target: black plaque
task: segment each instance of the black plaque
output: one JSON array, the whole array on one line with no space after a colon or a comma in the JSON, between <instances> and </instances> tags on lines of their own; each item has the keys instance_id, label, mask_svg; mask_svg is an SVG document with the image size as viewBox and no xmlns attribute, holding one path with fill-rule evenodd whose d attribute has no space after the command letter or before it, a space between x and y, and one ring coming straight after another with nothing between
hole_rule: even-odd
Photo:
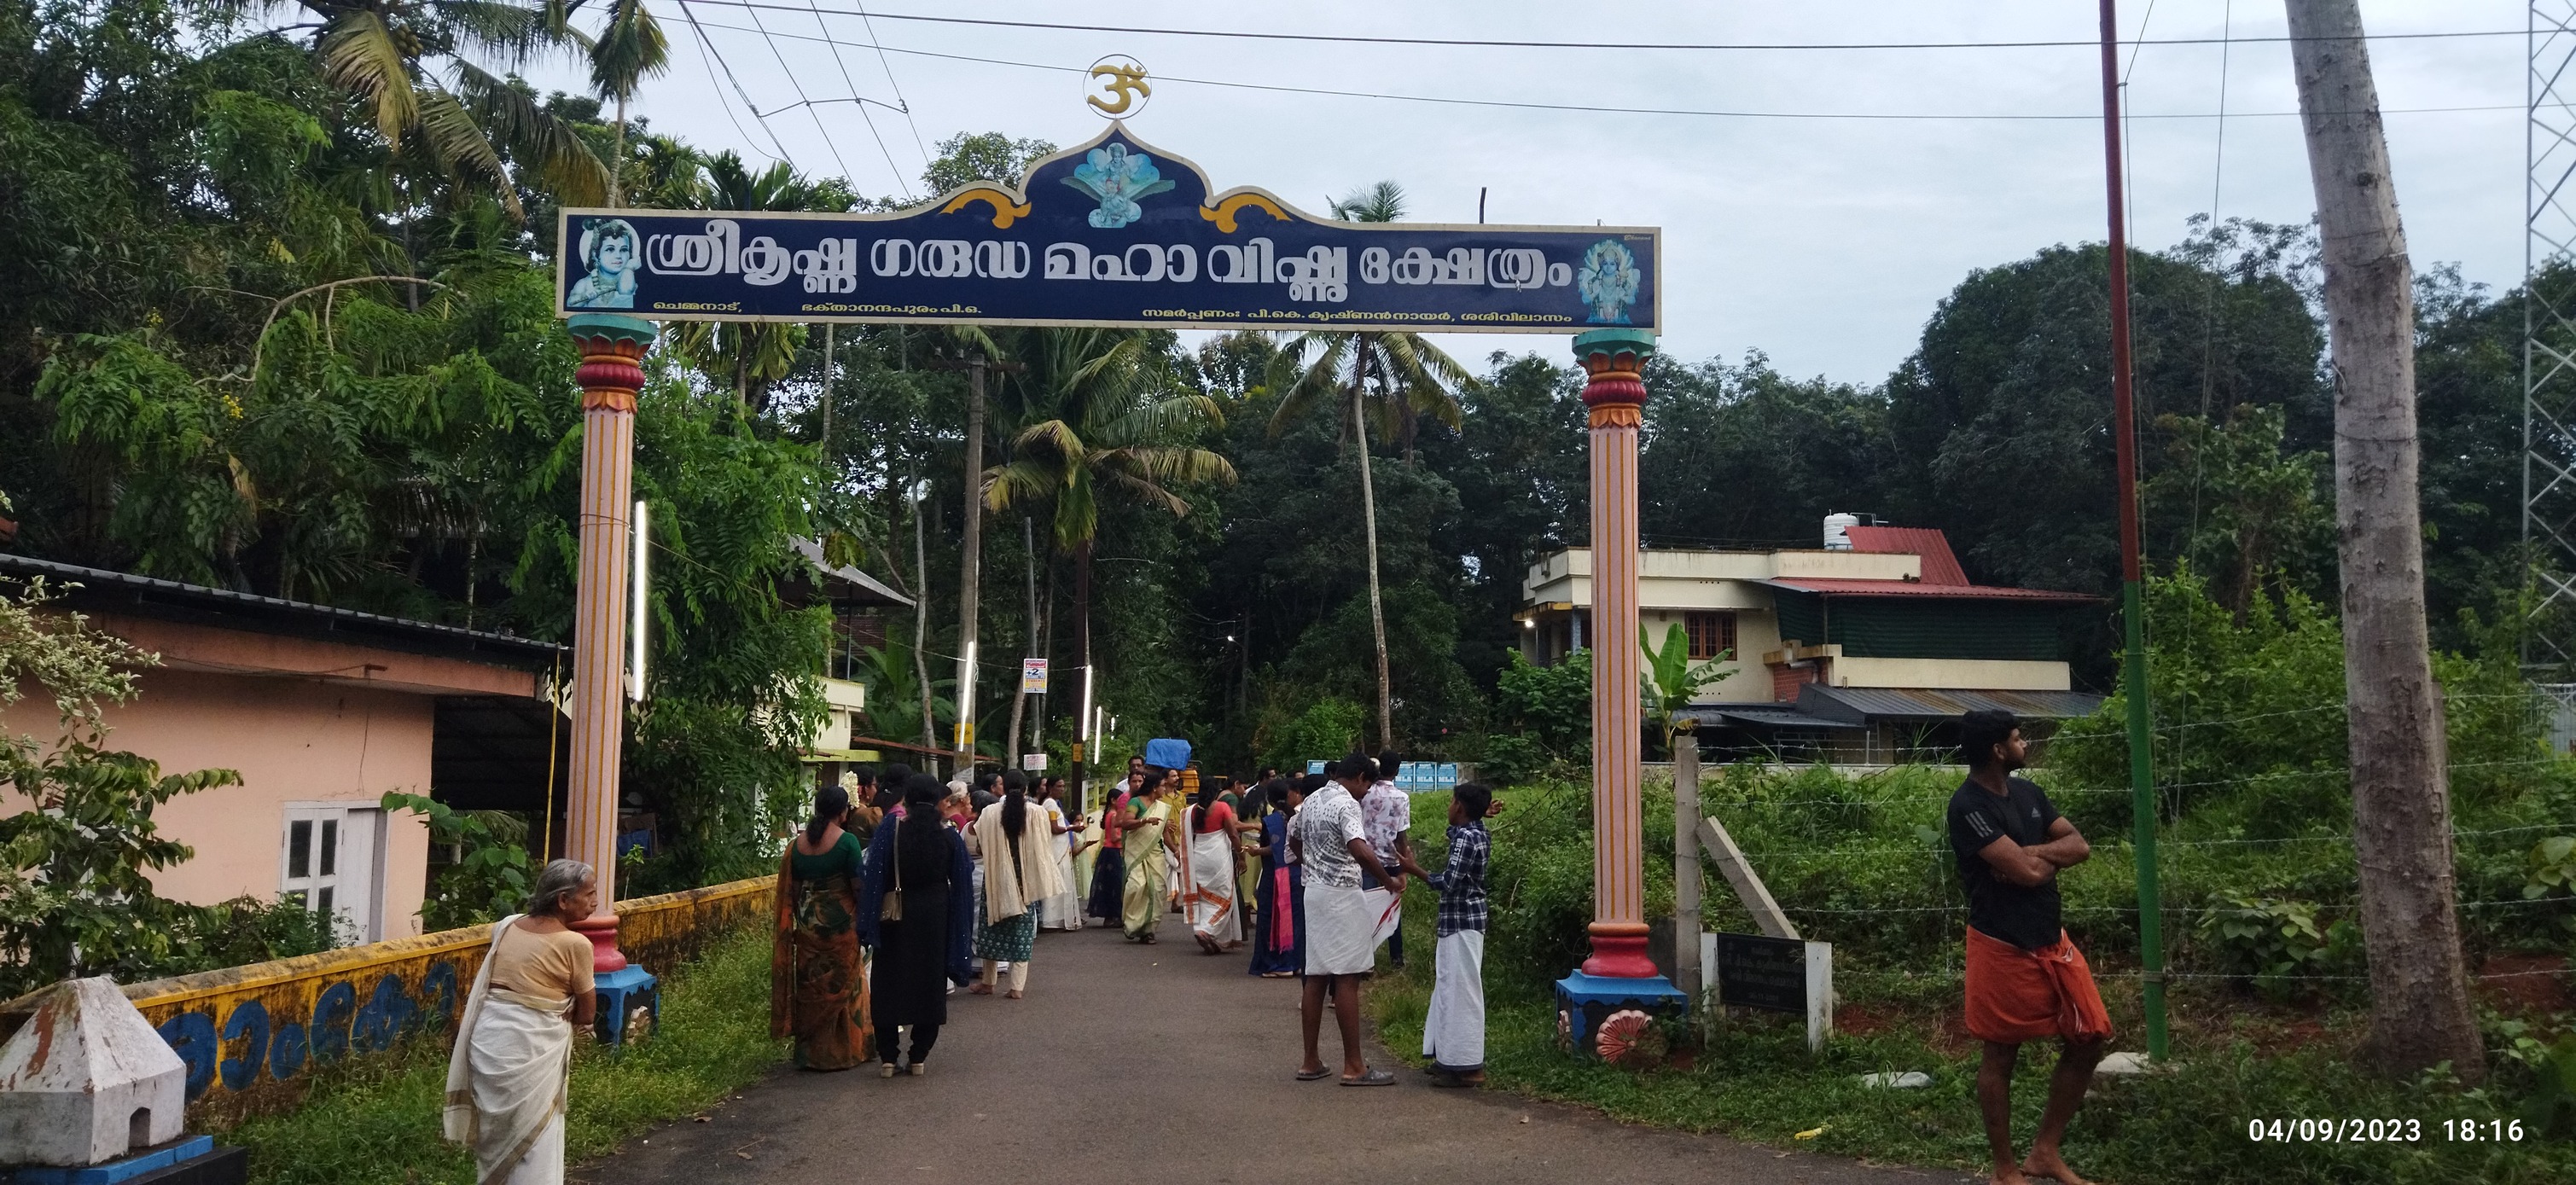
<instances>
[{"instance_id":1,"label":"black plaque","mask_svg":"<svg viewBox=\"0 0 2576 1185\"><path fill-rule=\"evenodd\" d=\"M1804 941L1718 932L1716 936L1716 976L1721 1004L1802 1014L1807 1011L1807 977Z\"/></svg>"}]
</instances>

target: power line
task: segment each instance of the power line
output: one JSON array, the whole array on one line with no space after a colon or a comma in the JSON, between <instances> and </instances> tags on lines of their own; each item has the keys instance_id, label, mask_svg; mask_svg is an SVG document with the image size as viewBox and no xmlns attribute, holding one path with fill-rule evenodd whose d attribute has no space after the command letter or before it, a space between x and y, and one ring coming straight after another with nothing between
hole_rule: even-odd
<instances>
[{"instance_id":1,"label":"power line","mask_svg":"<svg viewBox=\"0 0 2576 1185\"><path fill-rule=\"evenodd\" d=\"M778 155L772 155L753 144L746 130L741 128L738 121L733 122L747 145L776 161L793 165L787 155L784 146L721 55L714 47L687 0L677 0L680 8L699 40L703 60L712 58L711 72L719 68L745 107L762 127L778 150ZM721 94L719 100L732 120L730 103L724 103ZM747 32L736 27L717 26Z\"/></svg>"},{"instance_id":2,"label":"power line","mask_svg":"<svg viewBox=\"0 0 2576 1185\"><path fill-rule=\"evenodd\" d=\"M862 26L877 54L881 67L898 100L899 108L905 116L927 171L932 161L909 107L908 99L904 95L873 29L872 19L862 2L852 0L857 4Z\"/></svg>"},{"instance_id":3,"label":"power line","mask_svg":"<svg viewBox=\"0 0 2576 1185\"><path fill-rule=\"evenodd\" d=\"M1202 38L1476 48L1579 49L1584 50L1775 51L1943 50L2061 48L2099 49L2099 39L1923 42L1778 43L1576 42L1572 41L1399 37L1100 25L876 12L873 19L1056 31L1120 33ZM2525 29L2369 34L2367 40L2382 41L2526 36ZM2219 44L2228 39L2204 37L2147 39L2143 37L2125 44L2171 46ZM742 7L786 7L754 0L702 0ZM2283 35L2254 38L2233 38L2236 43L2263 42L2291 43L2297 38Z\"/></svg>"},{"instance_id":4,"label":"power line","mask_svg":"<svg viewBox=\"0 0 2576 1185\"><path fill-rule=\"evenodd\" d=\"M912 194L906 181L866 109L866 102L861 98L841 53L841 45L831 42L831 53L863 120L884 157L899 186L909 201ZM812 0L808 0L808 5L821 32L828 36L831 31L824 20L822 11Z\"/></svg>"},{"instance_id":5,"label":"power line","mask_svg":"<svg viewBox=\"0 0 2576 1185\"><path fill-rule=\"evenodd\" d=\"M1635 107L1418 95L1280 85L1159 74L1156 81L1280 93L1452 105L1587 113L1810 121L1843 120L1921 122L1960 121L2031 122L2098 121L2100 114L2006 113L1823 112L1758 111ZM881 52L1073 74L1086 74L1088 68L883 46ZM2521 105L2471 105L2442 107L2379 109L2380 115L2523 111ZM2213 113L2181 112L2134 114L2128 118L2144 120L2216 119ZM2228 118L2300 117L2301 111L2229 112ZM752 0L696 0L701 3L748 7ZM780 33L777 37L814 41L830 41L825 37ZM758 31L712 23L706 27L745 32Z\"/></svg>"},{"instance_id":6,"label":"power line","mask_svg":"<svg viewBox=\"0 0 2576 1185\"><path fill-rule=\"evenodd\" d=\"M793 68L788 64L776 42L759 17L757 10L749 10L749 15L795 91L804 102L810 118L825 141L828 150L840 167L844 178L850 177L853 173L838 150L837 145L820 119ZM818 9L817 15L818 23L820 18Z\"/></svg>"}]
</instances>

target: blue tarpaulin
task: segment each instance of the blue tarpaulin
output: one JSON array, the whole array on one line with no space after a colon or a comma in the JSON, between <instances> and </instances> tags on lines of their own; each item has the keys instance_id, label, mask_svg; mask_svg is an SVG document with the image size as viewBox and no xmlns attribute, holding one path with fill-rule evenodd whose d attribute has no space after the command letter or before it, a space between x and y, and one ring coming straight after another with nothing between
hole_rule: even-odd
<instances>
[{"instance_id":1,"label":"blue tarpaulin","mask_svg":"<svg viewBox=\"0 0 2576 1185\"><path fill-rule=\"evenodd\" d=\"M1192 746L1185 740L1170 738L1150 739L1146 744L1143 755L1148 765L1174 770L1185 768L1189 762Z\"/></svg>"}]
</instances>

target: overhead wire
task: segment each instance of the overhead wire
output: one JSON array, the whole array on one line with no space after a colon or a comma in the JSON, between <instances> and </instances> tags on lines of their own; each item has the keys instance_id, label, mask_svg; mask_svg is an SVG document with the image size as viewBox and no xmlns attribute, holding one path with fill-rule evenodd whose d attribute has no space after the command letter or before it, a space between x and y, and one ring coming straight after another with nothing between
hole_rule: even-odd
<instances>
[{"instance_id":1,"label":"overhead wire","mask_svg":"<svg viewBox=\"0 0 2576 1185\"><path fill-rule=\"evenodd\" d=\"M905 116L923 160L925 171L931 166L932 160L909 105L908 99L904 94L873 28L872 18L861 0L852 0L857 7L863 29L876 53L890 86L897 97L899 108Z\"/></svg>"},{"instance_id":2,"label":"overhead wire","mask_svg":"<svg viewBox=\"0 0 2576 1185\"><path fill-rule=\"evenodd\" d=\"M793 165L783 144L761 113L710 38L687 0L675 0L699 40L703 61L711 58L710 69L711 75L719 70L756 121L761 125L778 151L776 155L760 149L737 120L732 119L731 106L719 95L720 103L748 146L775 161ZM729 26L717 26L738 31L752 31Z\"/></svg>"},{"instance_id":3,"label":"overhead wire","mask_svg":"<svg viewBox=\"0 0 2576 1185\"><path fill-rule=\"evenodd\" d=\"M756 10L747 10L757 30L771 51L825 143L845 178L853 174L837 147L836 143L821 119L794 68L788 64L774 36L765 27ZM820 21L819 9L816 17Z\"/></svg>"},{"instance_id":4,"label":"overhead wire","mask_svg":"<svg viewBox=\"0 0 2576 1185\"><path fill-rule=\"evenodd\" d=\"M1976 113L1763 111L1619 106L1406 94L1260 83L1159 74L1155 81L1266 92L1449 105L1584 113L1810 121L1848 120L1910 122L1974 121L2055 123L2099 120L2099 113ZM880 45L881 52L1071 74L1086 74L1087 68ZM2519 104L2379 109L2379 115L2440 114L2524 111ZM2142 120L2213 119L2209 112L2138 113L2131 118ZM2230 113L2233 118L2301 116L2300 110ZM693 0L697 3L737 7L748 6L753 0ZM780 38L822 41L830 38L778 32ZM759 31L710 22L707 27L744 32Z\"/></svg>"},{"instance_id":5,"label":"overhead wire","mask_svg":"<svg viewBox=\"0 0 2576 1185\"><path fill-rule=\"evenodd\" d=\"M1755 51L1972 50L1978 49L2099 48L2098 39L1978 41L1783 43L1578 42L1574 41L1409 37L1104 25L899 13L877 11L873 19L1055 31L1120 33L1225 39L1412 46L1601 50ZM2527 36L2525 29L2461 30L2368 34L2366 40L2385 41ZM2220 39L2203 37L2146 40L2142 36L2134 45L2211 45ZM737 7L786 7L760 0L721 0ZM2299 40L2289 34L2237 40L2288 43Z\"/></svg>"},{"instance_id":6,"label":"overhead wire","mask_svg":"<svg viewBox=\"0 0 2576 1185\"><path fill-rule=\"evenodd\" d=\"M836 42L829 42L830 51L862 119L877 144L906 199L910 200L912 194L902 170L895 162L883 138L866 109L866 103L862 98L841 54L841 46ZM809 0L808 5L821 32L828 37L830 30L820 6Z\"/></svg>"}]
</instances>

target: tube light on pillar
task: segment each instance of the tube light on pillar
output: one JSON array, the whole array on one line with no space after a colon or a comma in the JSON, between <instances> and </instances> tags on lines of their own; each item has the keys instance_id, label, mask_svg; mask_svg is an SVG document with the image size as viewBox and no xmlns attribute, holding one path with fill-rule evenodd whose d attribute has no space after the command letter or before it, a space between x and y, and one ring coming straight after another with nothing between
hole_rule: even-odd
<instances>
[{"instance_id":1,"label":"tube light on pillar","mask_svg":"<svg viewBox=\"0 0 2576 1185\"><path fill-rule=\"evenodd\" d=\"M632 573L630 642L631 648L628 693L631 701L641 703L645 696L647 653L647 626L649 615L649 518L648 503L640 499L633 504Z\"/></svg>"},{"instance_id":2,"label":"tube light on pillar","mask_svg":"<svg viewBox=\"0 0 2576 1185\"><path fill-rule=\"evenodd\" d=\"M971 754L974 746L975 686L977 642L969 640L959 663L957 685L959 689L958 716L955 728L954 749ZM964 759L971 768L973 760L970 756Z\"/></svg>"}]
</instances>

